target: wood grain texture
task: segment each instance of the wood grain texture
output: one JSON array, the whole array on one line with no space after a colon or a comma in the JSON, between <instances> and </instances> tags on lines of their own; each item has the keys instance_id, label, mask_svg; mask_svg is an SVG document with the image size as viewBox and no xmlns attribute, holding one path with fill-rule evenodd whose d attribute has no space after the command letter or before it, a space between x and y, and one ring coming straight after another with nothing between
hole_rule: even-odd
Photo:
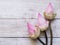
<instances>
[{"instance_id":1,"label":"wood grain texture","mask_svg":"<svg viewBox=\"0 0 60 45\"><path fill-rule=\"evenodd\" d=\"M27 0L21 1L23 0L14 0L16 1L12 0L7 1L9 0L0 0L0 18L36 18L38 16L36 16L39 11L42 15L49 2L52 2L53 5L56 13L60 12L60 5L59 7L60 1L53 1L55 0L51 1L53 0L49 1L50 0L46 1L38 1L34 0L34 1ZM56 18L60 18L60 17L59 13L56 17ZM32 15L33 15L33 16L32 17Z\"/></svg>"},{"instance_id":2,"label":"wood grain texture","mask_svg":"<svg viewBox=\"0 0 60 45\"><path fill-rule=\"evenodd\" d=\"M20 20L16 19L2 19L4 20L0 20L0 37L30 37L28 35L27 22L29 22L34 25L36 24L37 20L35 19L18 19ZM59 34L60 30L59 32L60 28L60 24L59 26L60 22L60 18L58 21L57 19L53 21L52 24L53 36L56 37L60 37L60 32ZM48 37L50 37L49 34L50 36L49 30L47 30Z\"/></svg>"},{"instance_id":3,"label":"wood grain texture","mask_svg":"<svg viewBox=\"0 0 60 45\"><path fill-rule=\"evenodd\" d=\"M32 40L29 38L0 38L0 45L43 45L37 40ZM59 41L60 43L60 38L54 38L53 41L53 45L59 45L60 44ZM45 43L45 39L44 38L40 38L44 41ZM50 39L50 38L49 37L49 39ZM49 41L50 43L50 40ZM48 45L49 45L49 44L48 43Z\"/></svg>"},{"instance_id":4,"label":"wood grain texture","mask_svg":"<svg viewBox=\"0 0 60 45\"><path fill-rule=\"evenodd\" d=\"M43 13L49 2L51 2L53 5L55 13L56 11L57 16L56 16L54 21L52 22L53 36L53 45L59 45L60 43L60 1L58 0L0 0L0 45L42 45L42 44L38 42L40 41L34 41L29 38L27 27L26 24L27 26L27 22L29 22L33 24L34 26L37 22L37 20L36 20L38 12L40 12L43 16ZM41 34L41 38L44 42L45 40L44 34ZM50 34L49 30L47 30L48 38L50 39ZM50 42L50 40L48 41Z\"/></svg>"}]
</instances>

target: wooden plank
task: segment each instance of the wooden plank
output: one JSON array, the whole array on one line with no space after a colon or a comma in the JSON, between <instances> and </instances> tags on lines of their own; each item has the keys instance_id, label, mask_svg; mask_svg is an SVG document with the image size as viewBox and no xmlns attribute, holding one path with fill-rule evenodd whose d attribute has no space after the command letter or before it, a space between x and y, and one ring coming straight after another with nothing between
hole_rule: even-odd
<instances>
[{"instance_id":1,"label":"wooden plank","mask_svg":"<svg viewBox=\"0 0 60 45\"><path fill-rule=\"evenodd\" d=\"M18 39L18 42L17 43L18 45L22 44L22 45L27 45L28 44L28 45L43 45L38 40L34 41L30 39L26 39L26 38L25 39L23 38L23 39ZM58 44L59 45L59 42L60 42L60 38L55 38L53 39L53 45L57 45ZM45 39L44 38L41 38L41 40L45 41ZM50 42L50 40L48 41L48 45L50 44L49 42ZM49 38L50 39L50 38Z\"/></svg>"},{"instance_id":2,"label":"wooden plank","mask_svg":"<svg viewBox=\"0 0 60 45\"><path fill-rule=\"evenodd\" d=\"M56 13L57 13L57 17L55 18L60 18L60 12L59 14L60 10L60 5L59 7L60 1L54 1L56 0L52 1L53 0L49 1L50 0L45 1L39 0L41 1L32 0L34 1L27 0L21 1L23 0L14 0L16 1L12 0L7 1L9 0L0 0L0 18L36 18L37 17L37 13L40 12L42 15L49 2L52 2ZM33 15L33 16L32 17L32 15Z\"/></svg>"},{"instance_id":3,"label":"wooden plank","mask_svg":"<svg viewBox=\"0 0 60 45\"><path fill-rule=\"evenodd\" d=\"M29 38L0 38L0 45L43 45L37 40L33 40ZM59 45L60 44L59 41L60 43L60 38L54 38L53 41L53 45ZM41 40L45 41L45 38L41 38ZM50 38L49 37L49 39L50 39ZM50 43L50 40L49 41ZM49 45L49 44L48 43L48 45Z\"/></svg>"},{"instance_id":4,"label":"wooden plank","mask_svg":"<svg viewBox=\"0 0 60 45\"><path fill-rule=\"evenodd\" d=\"M29 22L34 25L35 25L37 20L35 19L18 19L20 20L16 19L1 19L0 22L0 37L30 37L28 35L27 22ZM53 35L55 37L60 37L60 30L59 32L60 28L60 24L59 26L60 22L60 18L59 20L54 20L56 21L52 22ZM49 34L50 36L49 31L50 30L47 31L48 37L50 37Z\"/></svg>"},{"instance_id":5,"label":"wooden plank","mask_svg":"<svg viewBox=\"0 0 60 45\"><path fill-rule=\"evenodd\" d=\"M6 39L4 38L0 38L0 45L16 45L17 44L16 40L18 39L13 38L9 39L11 38L7 39L9 38Z\"/></svg>"}]
</instances>

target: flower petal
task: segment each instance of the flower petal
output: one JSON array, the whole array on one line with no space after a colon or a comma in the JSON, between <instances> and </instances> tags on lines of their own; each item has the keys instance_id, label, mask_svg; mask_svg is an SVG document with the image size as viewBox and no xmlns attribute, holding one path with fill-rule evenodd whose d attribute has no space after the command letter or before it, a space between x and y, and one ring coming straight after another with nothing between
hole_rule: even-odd
<instances>
[{"instance_id":1,"label":"flower petal","mask_svg":"<svg viewBox=\"0 0 60 45\"><path fill-rule=\"evenodd\" d=\"M43 29L43 31L46 30L46 29L48 26L49 21L45 20L45 19L39 12L38 15L38 24L42 32Z\"/></svg>"},{"instance_id":2,"label":"flower petal","mask_svg":"<svg viewBox=\"0 0 60 45\"><path fill-rule=\"evenodd\" d=\"M27 24L29 34L33 34L35 32L35 28L32 24L28 23Z\"/></svg>"},{"instance_id":3,"label":"flower petal","mask_svg":"<svg viewBox=\"0 0 60 45\"><path fill-rule=\"evenodd\" d=\"M46 13L50 13L53 12L53 7L51 3L50 2L45 11Z\"/></svg>"},{"instance_id":4,"label":"flower petal","mask_svg":"<svg viewBox=\"0 0 60 45\"><path fill-rule=\"evenodd\" d=\"M40 26L46 23L46 21L44 17L39 13L38 14L38 23Z\"/></svg>"}]
</instances>

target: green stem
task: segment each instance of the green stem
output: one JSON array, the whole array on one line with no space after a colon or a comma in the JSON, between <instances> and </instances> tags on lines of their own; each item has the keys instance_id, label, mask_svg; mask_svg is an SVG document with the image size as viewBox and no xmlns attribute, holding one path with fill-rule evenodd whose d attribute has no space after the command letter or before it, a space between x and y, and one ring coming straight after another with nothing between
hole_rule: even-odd
<instances>
[{"instance_id":1,"label":"green stem","mask_svg":"<svg viewBox=\"0 0 60 45\"><path fill-rule=\"evenodd\" d=\"M36 38L44 45L46 45L40 38Z\"/></svg>"},{"instance_id":2,"label":"green stem","mask_svg":"<svg viewBox=\"0 0 60 45\"><path fill-rule=\"evenodd\" d=\"M50 40L50 45L52 45L53 41L53 37L51 25L51 20L49 23L50 35L51 39Z\"/></svg>"},{"instance_id":3,"label":"green stem","mask_svg":"<svg viewBox=\"0 0 60 45\"><path fill-rule=\"evenodd\" d=\"M44 31L46 40L46 45L48 45L48 39L46 31Z\"/></svg>"}]
</instances>

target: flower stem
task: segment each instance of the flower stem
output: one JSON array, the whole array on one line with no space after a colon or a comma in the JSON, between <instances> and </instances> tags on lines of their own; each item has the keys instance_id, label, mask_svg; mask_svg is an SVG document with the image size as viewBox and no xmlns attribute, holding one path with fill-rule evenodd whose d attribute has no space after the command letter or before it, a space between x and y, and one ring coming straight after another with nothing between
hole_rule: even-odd
<instances>
[{"instance_id":1,"label":"flower stem","mask_svg":"<svg viewBox=\"0 0 60 45\"><path fill-rule=\"evenodd\" d=\"M48 39L46 31L44 31L46 40L46 45L48 45Z\"/></svg>"},{"instance_id":2,"label":"flower stem","mask_svg":"<svg viewBox=\"0 0 60 45\"><path fill-rule=\"evenodd\" d=\"M36 38L44 45L46 45L40 38Z\"/></svg>"},{"instance_id":3,"label":"flower stem","mask_svg":"<svg viewBox=\"0 0 60 45\"><path fill-rule=\"evenodd\" d=\"M51 20L49 23L50 35L51 39L50 40L50 45L52 45L53 41L53 37L51 25Z\"/></svg>"}]
</instances>

